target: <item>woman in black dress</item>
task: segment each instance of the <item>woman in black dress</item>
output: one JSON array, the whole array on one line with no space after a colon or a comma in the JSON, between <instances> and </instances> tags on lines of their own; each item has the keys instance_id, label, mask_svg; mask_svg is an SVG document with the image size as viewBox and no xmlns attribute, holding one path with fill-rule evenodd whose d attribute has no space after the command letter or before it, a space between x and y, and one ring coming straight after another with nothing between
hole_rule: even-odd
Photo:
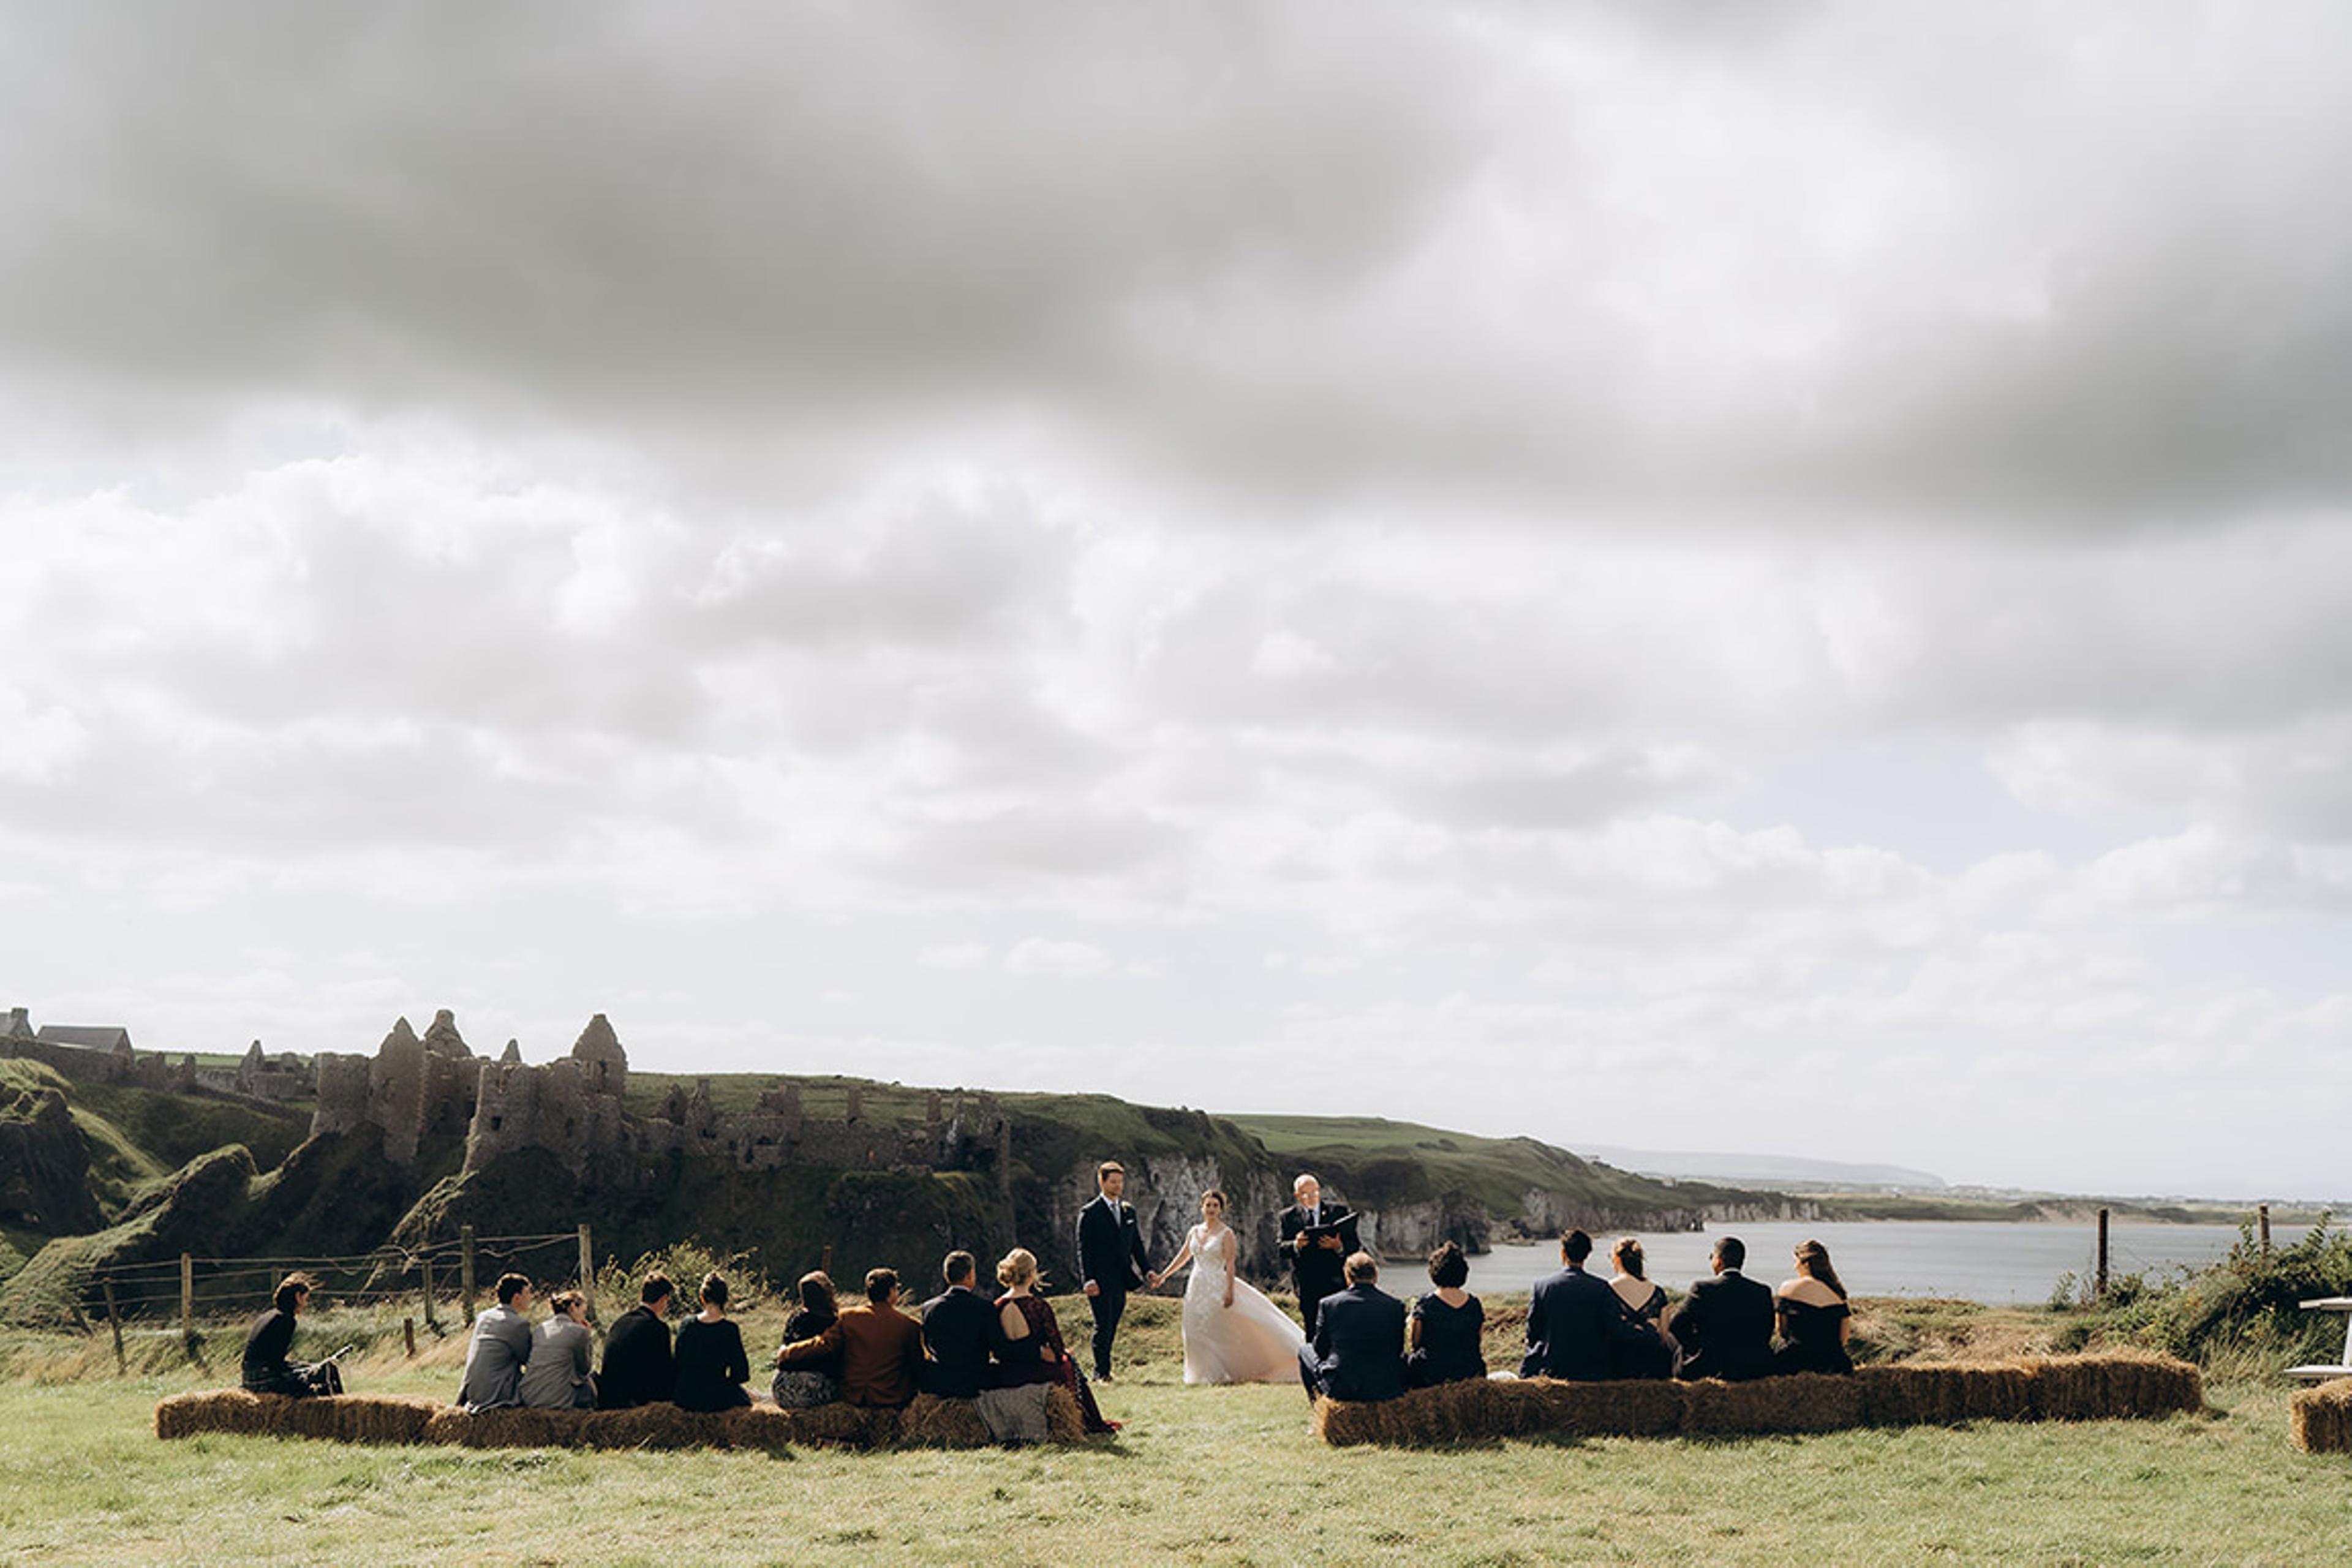
<instances>
[{"instance_id":1,"label":"woman in black dress","mask_svg":"<svg viewBox=\"0 0 2352 1568\"><path fill-rule=\"evenodd\" d=\"M776 1362L777 1371L771 1388L777 1406L785 1409L809 1408L839 1399L843 1353L837 1340L821 1343L822 1337L839 1321L835 1288L825 1272L813 1271L803 1276L798 1284L799 1306L787 1317Z\"/></svg>"},{"instance_id":2,"label":"woman in black dress","mask_svg":"<svg viewBox=\"0 0 2352 1568\"><path fill-rule=\"evenodd\" d=\"M700 1288L701 1312L679 1329L676 1342L674 1401L682 1410L713 1412L747 1406L751 1399L742 1386L751 1373L739 1328L724 1315L729 1290L725 1279L714 1272L706 1277Z\"/></svg>"},{"instance_id":3,"label":"woman in black dress","mask_svg":"<svg viewBox=\"0 0 2352 1568\"><path fill-rule=\"evenodd\" d=\"M1615 1271L1610 1282L1623 1306L1626 1315L1644 1334L1640 1343L1628 1342L1617 1349L1617 1371L1620 1377L1665 1379L1672 1375L1677 1347L1662 1322L1667 1302L1664 1289L1646 1279L1644 1251L1635 1237L1622 1237L1611 1250Z\"/></svg>"},{"instance_id":4,"label":"woman in black dress","mask_svg":"<svg viewBox=\"0 0 2352 1568\"><path fill-rule=\"evenodd\" d=\"M298 1363L288 1359L299 1313L306 1304L313 1285L308 1276L298 1272L286 1277L275 1289L272 1308L260 1314L250 1326L243 1352L241 1383L246 1391L300 1397L342 1394L339 1369L333 1360L315 1364Z\"/></svg>"},{"instance_id":5,"label":"woman in black dress","mask_svg":"<svg viewBox=\"0 0 2352 1568\"><path fill-rule=\"evenodd\" d=\"M1847 1294L1822 1242L1808 1239L1795 1249L1796 1276L1783 1282L1774 1293L1780 1342L1775 1352L1774 1368L1779 1373L1850 1373L1854 1368L1845 1346L1853 1324Z\"/></svg>"},{"instance_id":6,"label":"woman in black dress","mask_svg":"<svg viewBox=\"0 0 2352 1568\"><path fill-rule=\"evenodd\" d=\"M1435 1289L1418 1298L1412 1307L1408 1328L1407 1383L1410 1387L1427 1387L1451 1382L1482 1379L1487 1374L1480 1344L1484 1317L1482 1302L1465 1289L1469 1267L1461 1247L1449 1239L1428 1255L1428 1272Z\"/></svg>"}]
</instances>

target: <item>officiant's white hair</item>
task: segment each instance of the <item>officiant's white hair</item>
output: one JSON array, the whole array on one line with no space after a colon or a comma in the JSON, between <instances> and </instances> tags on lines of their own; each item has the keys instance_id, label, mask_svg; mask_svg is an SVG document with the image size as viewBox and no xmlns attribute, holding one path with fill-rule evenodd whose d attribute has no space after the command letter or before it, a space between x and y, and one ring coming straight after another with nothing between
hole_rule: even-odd
<instances>
[{"instance_id":1,"label":"officiant's white hair","mask_svg":"<svg viewBox=\"0 0 2352 1568\"><path fill-rule=\"evenodd\" d=\"M1320 1188L1319 1178L1310 1173L1302 1173L1293 1182L1294 1197L1307 1185L1311 1184Z\"/></svg>"}]
</instances>

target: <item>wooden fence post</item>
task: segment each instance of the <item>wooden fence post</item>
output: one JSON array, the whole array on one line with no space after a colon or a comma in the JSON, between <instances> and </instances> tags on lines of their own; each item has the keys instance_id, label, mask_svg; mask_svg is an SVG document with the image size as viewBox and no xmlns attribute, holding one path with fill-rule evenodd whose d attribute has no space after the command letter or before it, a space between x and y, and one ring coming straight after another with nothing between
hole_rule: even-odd
<instances>
[{"instance_id":1,"label":"wooden fence post","mask_svg":"<svg viewBox=\"0 0 2352 1568\"><path fill-rule=\"evenodd\" d=\"M2110 1212L2105 1206L2096 1210L2096 1247L2094 1289L2095 1300L2103 1300L2107 1291L2109 1279L2110 1248L2109 1236Z\"/></svg>"},{"instance_id":2,"label":"wooden fence post","mask_svg":"<svg viewBox=\"0 0 2352 1568\"><path fill-rule=\"evenodd\" d=\"M2267 1262L2272 1251L2272 1238L2269 1205L2263 1204L2258 1205L2258 1221L2260 1253L2262 1258Z\"/></svg>"},{"instance_id":3,"label":"wooden fence post","mask_svg":"<svg viewBox=\"0 0 2352 1568\"><path fill-rule=\"evenodd\" d=\"M830 1279L833 1267L833 1247L830 1242L824 1244L822 1251L821 1269Z\"/></svg>"},{"instance_id":4,"label":"wooden fence post","mask_svg":"<svg viewBox=\"0 0 2352 1568\"><path fill-rule=\"evenodd\" d=\"M184 1339L192 1351L194 1343L193 1260L191 1255L184 1252L180 1257L181 1273L181 1299Z\"/></svg>"},{"instance_id":5,"label":"wooden fence post","mask_svg":"<svg viewBox=\"0 0 2352 1568\"><path fill-rule=\"evenodd\" d=\"M472 1225L460 1226L460 1275L462 1305L465 1323L470 1326L476 1316L476 1286L475 1232Z\"/></svg>"},{"instance_id":6,"label":"wooden fence post","mask_svg":"<svg viewBox=\"0 0 2352 1568\"><path fill-rule=\"evenodd\" d=\"M422 1282L421 1290L424 1321L428 1329L437 1329L434 1313L432 1267L429 1257L420 1260Z\"/></svg>"},{"instance_id":7,"label":"wooden fence post","mask_svg":"<svg viewBox=\"0 0 2352 1568\"><path fill-rule=\"evenodd\" d=\"M595 1310L594 1288L594 1277L591 1227L583 1222L578 1228L578 1263L581 1289L586 1300L586 1313L593 1318Z\"/></svg>"},{"instance_id":8,"label":"wooden fence post","mask_svg":"<svg viewBox=\"0 0 2352 1568\"><path fill-rule=\"evenodd\" d=\"M127 1373L127 1363L122 1334L112 1281L108 1279L102 1282L103 1295L120 1374Z\"/></svg>"},{"instance_id":9,"label":"wooden fence post","mask_svg":"<svg viewBox=\"0 0 2352 1568\"><path fill-rule=\"evenodd\" d=\"M404 1317L404 1333L407 1358L413 1360L416 1356L415 1321L413 1317Z\"/></svg>"}]
</instances>

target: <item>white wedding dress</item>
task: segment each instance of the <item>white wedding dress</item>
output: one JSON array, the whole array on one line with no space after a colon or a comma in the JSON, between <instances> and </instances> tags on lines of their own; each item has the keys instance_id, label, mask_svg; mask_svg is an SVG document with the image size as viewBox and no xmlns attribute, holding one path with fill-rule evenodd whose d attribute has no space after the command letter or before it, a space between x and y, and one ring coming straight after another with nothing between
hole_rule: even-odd
<instances>
[{"instance_id":1,"label":"white wedding dress","mask_svg":"<svg viewBox=\"0 0 2352 1568\"><path fill-rule=\"evenodd\" d=\"M1185 1384L1286 1383L1298 1380L1297 1351L1305 1341L1301 1329L1259 1290L1234 1276L1238 1239L1230 1226L1213 1233L1197 1224L1187 1237L1193 1262L1181 1309ZM1223 1305L1228 1280L1233 1288L1233 1306Z\"/></svg>"}]
</instances>

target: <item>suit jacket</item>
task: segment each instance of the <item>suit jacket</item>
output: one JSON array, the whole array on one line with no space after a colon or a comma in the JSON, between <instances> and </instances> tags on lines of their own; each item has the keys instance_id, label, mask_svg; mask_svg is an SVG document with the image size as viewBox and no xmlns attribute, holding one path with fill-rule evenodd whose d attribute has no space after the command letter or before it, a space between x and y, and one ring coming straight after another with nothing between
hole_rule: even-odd
<instances>
[{"instance_id":1,"label":"suit jacket","mask_svg":"<svg viewBox=\"0 0 2352 1568\"><path fill-rule=\"evenodd\" d=\"M1010 1350L996 1307L969 1287L952 1287L921 1307L921 1336L928 1357L919 1373L922 1391L943 1397L973 1398L989 1384L991 1361L1006 1361Z\"/></svg>"},{"instance_id":2,"label":"suit jacket","mask_svg":"<svg viewBox=\"0 0 2352 1568\"><path fill-rule=\"evenodd\" d=\"M1134 1206L1122 1201L1115 1205L1100 1194L1079 1210L1076 1237L1082 1279L1096 1282L1103 1293L1121 1296L1143 1282L1150 1269Z\"/></svg>"},{"instance_id":3,"label":"suit jacket","mask_svg":"<svg viewBox=\"0 0 2352 1568\"><path fill-rule=\"evenodd\" d=\"M1544 1376L1575 1381L1602 1381L1614 1375L1620 1352L1643 1343L1642 1331L1634 1326L1622 1300L1606 1280L1572 1265L1538 1281L1533 1289L1526 1327L1527 1351L1519 1371L1522 1377Z\"/></svg>"},{"instance_id":4,"label":"suit jacket","mask_svg":"<svg viewBox=\"0 0 2352 1568\"><path fill-rule=\"evenodd\" d=\"M520 1383L520 1396L524 1406L535 1408L577 1408L581 1393L589 1386L593 1337L590 1328L560 1312L535 1325L533 1349Z\"/></svg>"},{"instance_id":5,"label":"suit jacket","mask_svg":"<svg viewBox=\"0 0 2352 1568\"><path fill-rule=\"evenodd\" d=\"M922 1324L891 1305L861 1302L842 1310L835 1323L815 1338L785 1345L782 1354L796 1359L827 1352L837 1347L842 1354L841 1397L846 1404L873 1407L902 1407L912 1401L924 1359Z\"/></svg>"},{"instance_id":6,"label":"suit jacket","mask_svg":"<svg viewBox=\"0 0 2352 1568\"><path fill-rule=\"evenodd\" d=\"M598 1408L618 1409L669 1401L674 1390L674 1363L670 1329L658 1314L641 1304L619 1315L607 1333L602 1371L597 1383Z\"/></svg>"},{"instance_id":7,"label":"suit jacket","mask_svg":"<svg viewBox=\"0 0 2352 1568\"><path fill-rule=\"evenodd\" d=\"M1397 1397L1405 1391L1403 1349L1407 1315L1405 1304L1369 1283L1354 1286L1322 1299L1313 1348L1321 1390L1335 1400L1376 1401Z\"/></svg>"},{"instance_id":8,"label":"suit jacket","mask_svg":"<svg viewBox=\"0 0 2352 1568\"><path fill-rule=\"evenodd\" d=\"M502 1304L482 1313L477 1320L467 1351L457 1403L471 1411L516 1406L520 1402L520 1385L532 1346L531 1324L526 1316Z\"/></svg>"},{"instance_id":9,"label":"suit jacket","mask_svg":"<svg viewBox=\"0 0 2352 1568\"><path fill-rule=\"evenodd\" d=\"M1289 1245L1307 1225L1307 1210L1295 1204L1278 1215L1278 1238L1289 1257L1296 1292L1303 1304L1339 1290L1344 1279L1344 1258L1360 1249L1356 1216L1345 1205L1328 1199L1319 1205L1321 1225L1339 1228L1341 1246L1338 1251L1313 1245L1301 1252Z\"/></svg>"},{"instance_id":10,"label":"suit jacket","mask_svg":"<svg viewBox=\"0 0 2352 1568\"><path fill-rule=\"evenodd\" d=\"M1696 1282L1672 1322L1672 1333L1683 1348L1675 1375L1686 1379L1717 1377L1734 1381L1768 1375L1773 1370L1770 1343L1775 1326L1775 1310L1771 1288L1728 1269L1720 1275Z\"/></svg>"}]
</instances>

